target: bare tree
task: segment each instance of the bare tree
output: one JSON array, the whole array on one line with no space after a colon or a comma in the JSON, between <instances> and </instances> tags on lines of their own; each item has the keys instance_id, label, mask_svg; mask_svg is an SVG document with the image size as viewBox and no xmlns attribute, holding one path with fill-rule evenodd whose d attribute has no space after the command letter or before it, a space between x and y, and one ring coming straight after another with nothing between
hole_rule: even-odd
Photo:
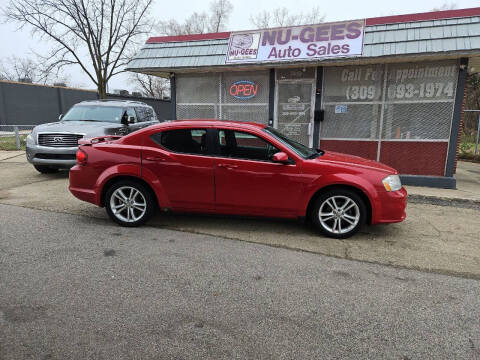
<instances>
[{"instance_id":1,"label":"bare tree","mask_svg":"<svg viewBox=\"0 0 480 360\"><path fill-rule=\"evenodd\" d=\"M67 79L63 74L55 72L44 72L42 66L36 61L30 58L23 58L15 56L0 59L0 80L19 81L24 81L29 80L33 83L50 84L57 82L67 83Z\"/></svg>"},{"instance_id":2,"label":"bare tree","mask_svg":"<svg viewBox=\"0 0 480 360\"><path fill-rule=\"evenodd\" d=\"M233 9L233 6L230 1L226 0L215 0L210 3L210 13L211 11L210 20L210 27L209 31L214 32L218 32L226 27L229 17Z\"/></svg>"},{"instance_id":3,"label":"bare tree","mask_svg":"<svg viewBox=\"0 0 480 360\"><path fill-rule=\"evenodd\" d=\"M148 97L152 97L162 99L170 96L170 83L169 79L144 74L134 73L130 79L136 84L136 89L143 94L141 95Z\"/></svg>"},{"instance_id":4,"label":"bare tree","mask_svg":"<svg viewBox=\"0 0 480 360\"><path fill-rule=\"evenodd\" d=\"M444 2L442 6L432 8L431 11L439 11L452 10L457 8L457 6L456 4L452 2L453 3Z\"/></svg>"},{"instance_id":5,"label":"bare tree","mask_svg":"<svg viewBox=\"0 0 480 360\"><path fill-rule=\"evenodd\" d=\"M232 3L228 0L213 0L209 6L209 12L194 12L182 22L179 22L175 19L171 19L158 22L156 28L160 35L173 35L200 34L210 32L218 32L224 30L227 25L229 17L233 9Z\"/></svg>"},{"instance_id":6,"label":"bare tree","mask_svg":"<svg viewBox=\"0 0 480 360\"><path fill-rule=\"evenodd\" d=\"M156 26L157 32L161 35L165 35L169 36L176 35L199 34L210 32L218 32L224 30L227 26L228 20L233 8L232 3L228 0L212 0L209 5L209 12L194 12L181 23L175 19L170 19L158 22ZM139 91L145 96L149 96L158 98L162 98L166 96L170 96L170 83L169 79L162 78L150 75L134 74L131 78Z\"/></svg>"},{"instance_id":7,"label":"bare tree","mask_svg":"<svg viewBox=\"0 0 480 360\"><path fill-rule=\"evenodd\" d=\"M41 81L41 76L38 64L31 59L27 58L22 58L14 56L10 56L12 57L5 58L0 61L0 79L3 80L15 81L19 81L23 79L29 79L33 82L37 83Z\"/></svg>"},{"instance_id":8,"label":"bare tree","mask_svg":"<svg viewBox=\"0 0 480 360\"><path fill-rule=\"evenodd\" d=\"M263 10L254 16L250 16L250 21L255 27L260 28L282 27L289 26L309 24L315 24L323 22L324 18L320 11L320 7L315 7L308 12L292 13L287 8L283 7L281 8L277 8L270 11Z\"/></svg>"},{"instance_id":9,"label":"bare tree","mask_svg":"<svg viewBox=\"0 0 480 360\"><path fill-rule=\"evenodd\" d=\"M79 65L96 86L101 97L105 99L108 80L117 74L124 71L123 67L129 60L128 48L142 35L149 32L151 23L146 13L153 0L10 0L9 4L4 11L6 18L19 24L20 28L28 25L32 30L33 34L51 41L54 45L52 49L44 58L44 70L60 69L68 65Z\"/></svg>"}]
</instances>

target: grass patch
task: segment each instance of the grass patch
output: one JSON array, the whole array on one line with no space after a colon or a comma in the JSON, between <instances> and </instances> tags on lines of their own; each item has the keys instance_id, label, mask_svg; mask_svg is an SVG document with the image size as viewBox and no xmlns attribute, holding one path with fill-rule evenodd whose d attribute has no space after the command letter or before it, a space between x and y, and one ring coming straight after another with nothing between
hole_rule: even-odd
<instances>
[{"instance_id":1,"label":"grass patch","mask_svg":"<svg viewBox=\"0 0 480 360\"><path fill-rule=\"evenodd\" d=\"M474 134L467 134L463 133L459 147L459 159L470 161L479 162L480 160L480 155L475 155L475 149L476 133Z\"/></svg>"},{"instance_id":2,"label":"grass patch","mask_svg":"<svg viewBox=\"0 0 480 360\"><path fill-rule=\"evenodd\" d=\"M13 150L18 150L16 144L16 140L15 136L0 136L0 150L12 151ZM24 135L20 135L20 150L25 150L26 143L26 139L27 135L26 134Z\"/></svg>"}]
</instances>

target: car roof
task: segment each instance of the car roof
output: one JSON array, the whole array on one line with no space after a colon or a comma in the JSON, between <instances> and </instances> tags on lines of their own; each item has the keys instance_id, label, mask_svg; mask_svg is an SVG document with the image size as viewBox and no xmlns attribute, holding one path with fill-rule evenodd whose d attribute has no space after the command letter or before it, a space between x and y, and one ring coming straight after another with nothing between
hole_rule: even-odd
<instances>
[{"instance_id":1,"label":"car roof","mask_svg":"<svg viewBox=\"0 0 480 360\"><path fill-rule=\"evenodd\" d=\"M74 105L87 105L108 106L120 107L131 106L145 106L150 107L149 105L143 102L130 100L105 99L101 99L103 100L87 100L80 102Z\"/></svg>"},{"instance_id":2,"label":"car roof","mask_svg":"<svg viewBox=\"0 0 480 360\"><path fill-rule=\"evenodd\" d=\"M185 119L183 120L176 120L166 121L156 125L151 126L158 128L179 127L220 127L218 126L227 127L237 127L255 129L262 129L268 126L264 124L257 123L253 122L235 121L222 120L214 119Z\"/></svg>"}]
</instances>

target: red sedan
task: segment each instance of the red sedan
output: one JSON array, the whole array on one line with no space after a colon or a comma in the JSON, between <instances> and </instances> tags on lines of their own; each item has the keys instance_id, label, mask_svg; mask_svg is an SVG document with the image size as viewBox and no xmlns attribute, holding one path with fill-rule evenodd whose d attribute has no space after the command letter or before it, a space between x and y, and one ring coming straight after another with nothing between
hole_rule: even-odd
<instances>
[{"instance_id":1,"label":"red sedan","mask_svg":"<svg viewBox=\"0 0 480 360\"><path fill-rule=\"evenodd\" d=\"M107 213L115 222L125 226L137 226L147 221L157 208L182 212L198 212L290 218L309 218L321 233L334 238L346 238L357 232L364 223L374 224L399 222L405 219L407 194L401 183L396 170L377 162L353 156L326 151L315 151L286 137L273 128L258 124L209 120L193 120L168 122L146 128L120 138L105 137L84 141L77 153L77 165L70 170L70 190L77 198L106 208Z\"/></svg>"}]
</instances>

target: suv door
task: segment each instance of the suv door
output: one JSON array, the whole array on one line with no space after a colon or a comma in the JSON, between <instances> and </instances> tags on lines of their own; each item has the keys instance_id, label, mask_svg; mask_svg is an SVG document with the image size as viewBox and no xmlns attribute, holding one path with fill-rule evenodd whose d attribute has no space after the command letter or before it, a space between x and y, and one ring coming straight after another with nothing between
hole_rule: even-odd
<instances>
[{"instance_id":1,"label":"suv door","mask_svg":"<svg viewBox=\"0 0 480 360\"><path fill-rule=\"evenodd\" d=\"M167 129L152 134L144 139L144 147L142 153L142 168L149 170L155 174L165 191L173 208L177 210L202 211L214 209L214 161L207 143L207 128L181 128L179 129Z\"/></svg>"},{"instance_id":2,"label":"suv door","mask_svg":"<svg viewBox=\"0 0 480 360\"><path fill-rule=\"evenodd\" d=\"M217 211L229 213L275 216L296 216L302 185L299 166L293 162L289 164L274 163L271 159L276 152L283 151L265 139L255 134L241 130L219 129L216 136L215 173L216 198L215 205Z\"/></svg>"}]
</instances>

